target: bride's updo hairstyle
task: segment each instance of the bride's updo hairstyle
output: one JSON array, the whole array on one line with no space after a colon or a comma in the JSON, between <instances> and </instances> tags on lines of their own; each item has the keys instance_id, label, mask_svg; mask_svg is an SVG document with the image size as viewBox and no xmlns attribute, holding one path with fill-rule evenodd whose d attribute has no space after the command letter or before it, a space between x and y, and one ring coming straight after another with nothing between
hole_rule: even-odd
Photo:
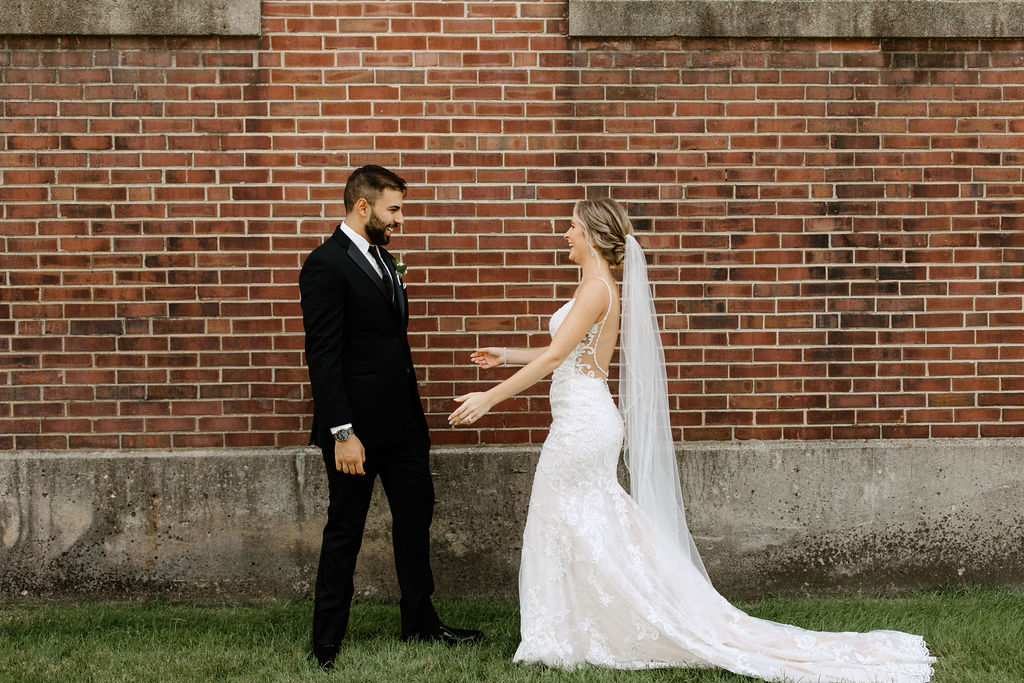
<instances>
[{"instance_id":1,"label":"bride's updo hairstyle","mask_svg":"<svg viewBox=\"0 0 1024 683\"><path fill-rule=\"evenodd\" d=\"M591 200L581 200L575 205L574 212L580 221L586 239L613 268L620 268L624 258L626 236L632 233L631 222L624 208L617 202L609 198L600 198Z\"/></svg>"}]
</instances>

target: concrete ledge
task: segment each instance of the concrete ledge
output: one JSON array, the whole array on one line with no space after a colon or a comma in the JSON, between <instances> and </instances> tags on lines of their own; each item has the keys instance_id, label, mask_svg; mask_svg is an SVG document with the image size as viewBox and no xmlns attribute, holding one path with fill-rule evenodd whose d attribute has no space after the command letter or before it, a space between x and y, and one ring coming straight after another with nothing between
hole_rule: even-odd
<instances>
[{"instance_id":1,"label":"concrete ledge","mask_svg":"<svg viewBox=\"0 0 1024 683\"><path fill-rule=\"evenodd\" d=\"M798 37L918 37L1005 38L1024 36L1024 2L1017 0L822 0L803 1L783 0L569 0L569 35L576 37L746 37L769 38Z\"/></svg>"},{"instance_id":2,"label":"concrete ledge","mask_svg":"<svg viewBox=\"0 0 1024 683\"><path fill-rule=\"evenodd\" d=\"M0 35L232 35L236 36L259 35L261 31L261 0L5 0L0 5Z\"/></svg>"},{"instance_id":3,"label":"concrete ledge","mask_svg":"<svg viewBox=\"0 0 1024 683\"><path fill-rule=\"evenodd\" d=\"M686 444L679 453L692 530L716 586L730 598L751 597L768 593L896 593L914 588L977 583L1024 586L1024 467L1024 440L981 440ZM0 602L159 598L195 602L254 602L310 597L327 497L320 453L309 448L229 451L7 452L0 455ZM436 450L432 462L438 499L433 528L434 565L439 595L515 599L521 535L536 458L535 449ZM389 515L377 485L355 583L361 596L394 597L397 592L390 544Z\"/></svg>"}]
</instances>

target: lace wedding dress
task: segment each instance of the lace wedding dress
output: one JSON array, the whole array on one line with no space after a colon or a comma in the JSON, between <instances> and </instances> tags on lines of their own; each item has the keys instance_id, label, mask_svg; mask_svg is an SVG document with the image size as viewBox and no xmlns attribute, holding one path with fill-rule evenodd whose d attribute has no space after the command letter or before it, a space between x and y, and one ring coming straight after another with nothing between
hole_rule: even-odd
<instances>
[{"instance_id":1,"label":"lace wedding dress","mask_svg":"<svg viewBox=\"0 0 1024 683\"><path fill-rule=\"evenodd\" d=\"M677 540L665 534L619 485L616 473L624 431L623 419L607 387L607 372L599 366L595 356L607 313L553 373L550 394L552 423L537 466L524 534L519 584L522 640L513 660L539 663L569 669L586 663L622 669L665 667L716 667L772 681L928 682L934 661L921 637L894 631L862 633L815 632L751 617L720 596L710 583L699 560L686 556ZM572 300L553 314L549 326L552 337L569 312Z\"/></svg>"}]
</instances>

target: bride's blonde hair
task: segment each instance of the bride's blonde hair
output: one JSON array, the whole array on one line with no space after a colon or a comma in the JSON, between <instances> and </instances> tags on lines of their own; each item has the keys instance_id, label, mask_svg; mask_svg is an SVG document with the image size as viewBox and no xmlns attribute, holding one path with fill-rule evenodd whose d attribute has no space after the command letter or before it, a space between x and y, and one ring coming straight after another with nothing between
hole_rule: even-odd
<instances>
[{"instance_id":1,"label":"bride's blonde hair","mask_svg":"<svg viewBox=\"0 0 1024 683\"><path fill-rule=\"evenodd\" d=\"M617 201L608 198L578 201L574 208L574 212L581 223L586 239L613 268L620 268L623 261L625 252L625 237L633 232L631 222L624 208Z\"/></svg>"}]
</instances>

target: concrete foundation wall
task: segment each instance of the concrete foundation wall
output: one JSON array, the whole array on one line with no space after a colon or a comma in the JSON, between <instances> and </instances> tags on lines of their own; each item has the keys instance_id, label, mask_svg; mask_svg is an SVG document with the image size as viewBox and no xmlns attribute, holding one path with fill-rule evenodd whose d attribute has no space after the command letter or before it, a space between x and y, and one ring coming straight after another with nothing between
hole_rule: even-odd
<instances>
[{"instance_id":1,"label":"concrete foundation wall","mask_svg":"<svg viewBox=\"0 0 1024 683\"><path fill-rule=\"evenodd\" d=\"M571 36L626 37L686 36L691 37L828 37L851 38L904 37L1008 38L1024 35L1024 3L1019 0L670 0L569 0L569 32Z\"/></svg>"},{"instance_id":2,"label":"concrete foundation wall","mask_svg":"<svg viewBox=\"0 0 1024 683\"><path fill-rule=\"evenodd\" d=\"M0 5L0 35L259 35L262 21L261 0L5 0Z\"/></svg>"},{"instance_id":3,"label":"concrete foundation wall","mask_svg":"<svg viewBox=\"0 0 1024 683\"><path fill-rule=\"evenodd\" d=\"M962 583L996 583L1024 587L1024 471L1024 440L903 441L697 444L680 447L680 462L691 527L713 580L727 597L749 597L769 593L884 593ZM327 499L320 453L309 448L258 451L14 452L0 455L0 602L160 598L202 603L306 598L310 597ZM518 555L537 450L533 449L436 450L432 463L438 500L433 528L434 567L440 596L515 598ZM387 511L378 485L357 573L357 590L361 596L396 596Z\"/></svg>"}]
</instances>

